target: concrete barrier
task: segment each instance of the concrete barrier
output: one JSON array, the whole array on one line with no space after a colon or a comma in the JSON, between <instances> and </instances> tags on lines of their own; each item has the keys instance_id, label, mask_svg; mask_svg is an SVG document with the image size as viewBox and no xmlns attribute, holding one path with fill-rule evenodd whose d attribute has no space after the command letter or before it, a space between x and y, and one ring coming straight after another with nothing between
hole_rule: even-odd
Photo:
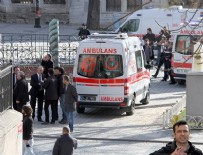
<instances>
[{"instance_id":1,"label":"concrete barrier","mask_svg":"<svg viewBox=\"0 0 203 155\"><path fill-rule=\"evenodd\" d=\"M22 155L22 114L14 110L8 109L10 110L7 110L2 113L0 113L0 155Z\"/></svg>"}]
</instances>

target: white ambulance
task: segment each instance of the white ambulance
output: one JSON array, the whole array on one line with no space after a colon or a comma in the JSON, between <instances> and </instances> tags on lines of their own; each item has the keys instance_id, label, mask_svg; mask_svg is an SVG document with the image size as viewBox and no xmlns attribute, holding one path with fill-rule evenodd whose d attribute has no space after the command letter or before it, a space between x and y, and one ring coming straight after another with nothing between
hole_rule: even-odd
<instances>
[{"instance_id":1,"label":"white ambulance","mask_svg":"<svg viewBox=\"0 0 203 155\"><path fill-rule=\"evenodd\" d=\"M150 87L150 75L149 71L145 68L145 64L143 54L143 49L141 45L141 42L138 37L129 37L125 32L120 34L94 34L90 36L86 39L80 42L78 49L75 63L73 71L73 80L77 90L79 97L77 105L77 113L84 113L86 107L109 108L113 108L122 109L128 115L132 115L134 109L135 103L140 103L145 104L149 103L149 99L150 93L149 89Z\"/></svg>"},{"instance_id":2,"label":"white ambulance","mask_svg":"<svg viewBox=\"0 0 203 155\"><path fill-rule=\"evenodd\" d=\"M141 37L147 33L147 28L151 28L154 34L158 35L161 29L165 26L170 30L172 34L176 34L178 33L185 34L189 34L191 30L191 26L193 26L193 35L198 35L203 34L203 30L202 28L203 24L202 20L203 16L203 9L193 9L183 8L180 6L174 6L176 7L166 8L162 8L142 9L135 12L126 19L116 31L117 32L121 31L122 32L127 32L129 36L130 35L134 35L140 37ZM199 24L199 27L194 25Z\"/></svg>"}]
</instances>

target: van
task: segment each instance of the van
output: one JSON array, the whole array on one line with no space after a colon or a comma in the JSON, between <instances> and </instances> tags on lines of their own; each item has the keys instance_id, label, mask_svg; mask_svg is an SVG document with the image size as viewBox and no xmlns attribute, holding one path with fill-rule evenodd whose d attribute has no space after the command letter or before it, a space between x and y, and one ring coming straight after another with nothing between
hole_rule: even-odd
<instances>
[{"instance_id":1,"label":"van","mask_svg":"<svg viewBox=\"0 0 203 155\"><path fill-rule=\"evenodd\" d=\"M120 26L116 31L117 32L125 32L129 34L130 35L134 35L142 38L147 32L147 28L151 28L153 33L157 35L158 35L160 31L164 26L169 30L171 31L172 35L175 34L190 34L192 30L192 35L198 35L203 34L202 25L203 27L202 17L203 19L203 9L193 9L183 8L180 6L176 7L167 8L169 9L163 8L143 9L135 12L126 19Z\"/></svg>"},{"instance_id":2,"label":"van","mask_svg":"<svg viewBox=\"0 0 203 155\"><path fill-rule=\"evenodd\" d=\"M129 37L125 32L120 34L95 34L91 35L86 39L80 42L77 52L76 59L73 71L73 80L76 87L78 93L77 112L80 113L84 113L86 108L113 108L122 109L128 115L132 115L134 109L135 103L140 103L145 104L149 103L150 98L150 75L149 71L145 68L145 64L143 52L143 48L141 45L141 40L137 37Z\"/></svg>"}]
</instances>

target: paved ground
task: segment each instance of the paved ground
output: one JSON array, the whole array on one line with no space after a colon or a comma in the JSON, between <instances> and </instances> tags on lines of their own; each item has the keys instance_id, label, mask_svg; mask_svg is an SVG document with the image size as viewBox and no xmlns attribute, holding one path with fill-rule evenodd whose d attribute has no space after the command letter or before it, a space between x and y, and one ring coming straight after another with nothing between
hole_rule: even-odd
<instances>
[{"instance_id":1,"label":"paved ground","mask_svg":"<svg viewBox=\"0 0 203 155\"><path fill-rule=\"evenodd\" d=\"M151 101L149 105L138 105L135 110L135 114L132 116L125 116L125 114L117 110L107 109L88 109L85 114L75 114L75 128L73 136L77 138L79 143L78 148L74 153L76 155L113 155L117 154L119 155L123 154L130 155L143 155L148 154L164 145L167 141L171 141L173 138L171 129L162 130L162 115L165 110L169 108L182 98L181 97L185 94L185 86L174 85L170 85L166 82L160 82L161 78L151 80L152 84L151 89ZM52 149L56 138L61 134L61 130L63 126L58 123L54 125L43 126L39 122L35 121L34 126L35 143L34 148L36 155L51 155ZM34 25L24 24L0 24L0 33L11 33L34 34L48 34L48 25L42 25L42 28L34 28ZM195 142L196 146L203 150L203 131L199 130L197 131L192 131L191 141ZM69 35L78 35L78 26L60 25L60 34Z\"/></svg>"}]
</instances>

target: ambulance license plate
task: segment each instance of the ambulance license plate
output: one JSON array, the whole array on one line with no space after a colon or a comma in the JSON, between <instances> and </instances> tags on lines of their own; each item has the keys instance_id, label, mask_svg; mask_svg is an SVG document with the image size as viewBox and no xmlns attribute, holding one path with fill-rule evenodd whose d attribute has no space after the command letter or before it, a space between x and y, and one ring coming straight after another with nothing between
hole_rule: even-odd
<instances>
[{"instance_id":1,"label":"ambulance license plate","mask_svg":"<svg viewBox=\"0 0 203 155\"><path fill-rule=\"evenodd\" d=\"M80 100L83 101L96 101L96 96L80 96Z\"/></svg>"}]
</instances>

